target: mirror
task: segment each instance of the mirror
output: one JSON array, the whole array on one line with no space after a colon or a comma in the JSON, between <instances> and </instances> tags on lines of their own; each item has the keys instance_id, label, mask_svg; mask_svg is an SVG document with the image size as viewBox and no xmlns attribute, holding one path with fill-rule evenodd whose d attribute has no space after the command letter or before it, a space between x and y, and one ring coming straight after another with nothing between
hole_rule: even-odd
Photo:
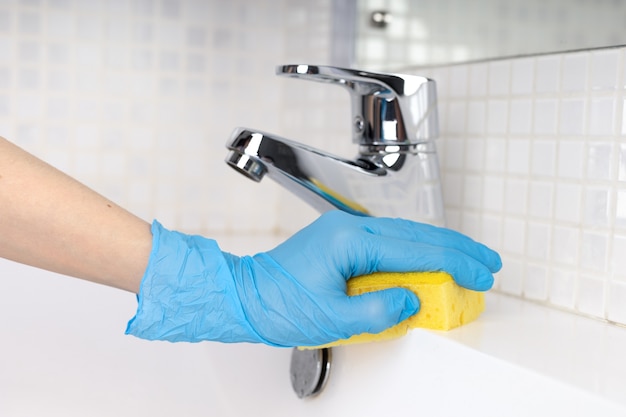
<instances>
[{"instance_id":1,"label":"mirror","mask_svg":"<svg viewBox=\"0 0 626 417\"><path fill-rule=\"evenodd\" d=\"M626 14L626 1L613 0L456 0L356 0L355 43L356 61L359 65L372 69L383 69L446 64L514 56L613 46L626 44L626 26L623 21Z\"/></svg>"}]
</instances>

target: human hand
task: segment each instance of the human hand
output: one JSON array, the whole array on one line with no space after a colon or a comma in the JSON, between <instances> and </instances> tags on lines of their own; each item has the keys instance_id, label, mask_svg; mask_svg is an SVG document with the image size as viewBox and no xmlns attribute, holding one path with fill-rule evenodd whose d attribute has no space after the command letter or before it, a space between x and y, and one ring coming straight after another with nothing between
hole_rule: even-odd
<instances>
[{"instance_id":1,"label":"human hand","mask_svg":"<svg viewBox=\"0 0 626 417\"><path fill-rule=\"evenodd\" d=\"M346 296L346 280L354 276L380 271L394 272L415 271L445 271L451 274L460 285L475 290L488 290L493 282L493 273L501 267L500 258L495 252L454 231L404 220L358 217L340 212L328 212L273 250L250 257L240 257L221 252L214 241L197 236L189 236L165 230L157 222L153 226L155 242L140 294L137 316L130 322L127 332L144 338L186 341L216 340L226 342L260 342L275 346L296 346L319 345L365 332L378 333L414 314L419 308L417 297L409 290L394 288L353 297Z\"/></svg>"}]
</instances>

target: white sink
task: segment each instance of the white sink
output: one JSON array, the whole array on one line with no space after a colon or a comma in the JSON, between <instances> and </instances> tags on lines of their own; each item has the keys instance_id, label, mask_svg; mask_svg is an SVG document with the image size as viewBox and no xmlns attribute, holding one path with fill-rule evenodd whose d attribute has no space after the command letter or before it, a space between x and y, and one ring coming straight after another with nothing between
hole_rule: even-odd
<instances>
[{"instance_id":1,"label":"white sink","mask_svg":"<svg viewBox=\"0 0 626 417\"><path fill-rule=\"evenodd\" d=\"M486 310L476 323L445 333L415 330L403 338L390 342L334 348L331 375L324 391L317 398L299 400L290 386L289 369L291 350L255 345L229 345L216 343L182 344L143 341L123 334L126 322L134 313L136 302L131 294L0 260L0 333L3 338L0 359L0 416L167 416L377 416L382 415L545 416L626 416L626 329L500 295L488 293ZM225 249L238 253L249 253L273 247L279 239L272 236L248 238L217 238Z\"/></svg>"}]
</instances>

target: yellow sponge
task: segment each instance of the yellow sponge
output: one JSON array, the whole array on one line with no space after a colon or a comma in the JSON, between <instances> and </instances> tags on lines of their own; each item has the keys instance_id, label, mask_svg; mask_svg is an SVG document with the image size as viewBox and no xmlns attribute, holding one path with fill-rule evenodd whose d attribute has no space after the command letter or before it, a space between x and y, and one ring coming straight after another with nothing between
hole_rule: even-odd
<instances>
[{"instance_id":1,"label":"yellow sponge","mask_svg":"<svg viewBox=\"0 0 626 417\"><path fill-rule=\"evenodd\" d=\"M405 335L410 328L425 328L439 330L449 330L467 323L476 319L485 308L484 293L469 290L458 286L449 274L442 272L412 272L408 273L377 273L351 278L347 284L348 295L356 295L393 287L401 287L409 289L416 293L420 301L420 309L418 313L398 324L378 334L365 333L331 343L320 347L388 340Z\"/></svg>"}]
</instances>

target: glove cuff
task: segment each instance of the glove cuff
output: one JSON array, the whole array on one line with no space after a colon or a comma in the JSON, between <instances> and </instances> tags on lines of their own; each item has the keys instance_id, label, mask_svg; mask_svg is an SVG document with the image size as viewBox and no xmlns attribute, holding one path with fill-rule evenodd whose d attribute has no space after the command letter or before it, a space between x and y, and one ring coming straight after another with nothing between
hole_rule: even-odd
<instances>
[{"instance_id":1,"label":"glove cuff","mask_svg":"<svg viewBox=\"0 0 626 417\"><path fill-rule=\"evenodd\" d=\"M261 340L247 322L237 292L230 267L233 263L235 256L222 252L215 241L200 236L188 235L166 229L155 220L152 225L153 245L148 264L137 296L138 306L136 314L128 323L126 333L143 339L196 342L207 340L226 342L260 342Z\"/></svg>"}]
</instances>

